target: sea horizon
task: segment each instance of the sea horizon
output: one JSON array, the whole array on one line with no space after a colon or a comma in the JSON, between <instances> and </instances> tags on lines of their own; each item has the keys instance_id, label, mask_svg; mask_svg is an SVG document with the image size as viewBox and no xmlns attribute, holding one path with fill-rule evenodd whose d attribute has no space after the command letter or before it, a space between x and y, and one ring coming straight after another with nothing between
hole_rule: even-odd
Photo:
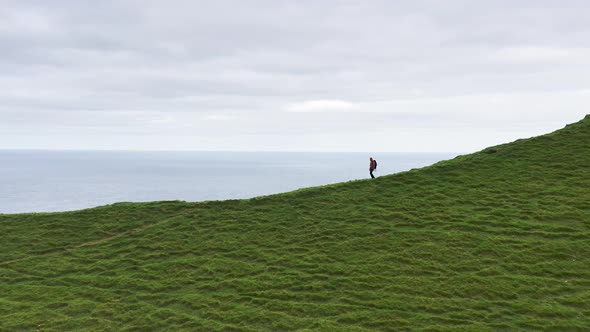
<instances>
[{"instance_id":1,"label":"sea horizon","mask_svg":"<svg viewBox=\"0 0 590 332\"><path fill-rule=\"evenodd\" d=\"M368 178L368 157L374 157L379 163L376 175L381 176L430 165L456 156L461 153L387 152L369 152L247 151L97 150L0 149L0 214L73 211L121 202L140 202L170 200L197 201L240 199L282 193L304 188Z\"/></svg>"}]
</instances>

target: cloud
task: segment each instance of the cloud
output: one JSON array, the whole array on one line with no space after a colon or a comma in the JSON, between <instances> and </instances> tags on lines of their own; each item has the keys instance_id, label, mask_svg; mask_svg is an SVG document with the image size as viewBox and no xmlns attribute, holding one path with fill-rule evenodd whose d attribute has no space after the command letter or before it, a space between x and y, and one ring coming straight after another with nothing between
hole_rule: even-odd
<instances>
[{"instance_id":1,"label":"cloud","mask_svg":"<svg viewBox=\"0 0 590 332\"><path fill-rule=\"evenodd\" d=\"M545 47L524 46L518 47L501 48L493 54L492 59L508 63L525 64L530 63L534 64L545 63L551 63L574 64L585 63L590 56L590 48L584 48L572 47L568 48L562 47Z\"/></svg>"},{"instance_id":2,"label":"cloud","mask_svg":"<svg viewBox=\"0 0 590 332\"><path fill-rule=\"evenodd\" d=\"M355 104L342 100L311 100L292 104L287 107L287 112L335 112L350 111L356 109Z\"/></svg>"},{"instance_id":3,"label":"cloud","mask_svg":"<svg viewBox=\"0 0 590 332\"><path fill-rule=\"evenodd\" d=\"M176 0L167 2L130 0L92 2L68 0L22 2L6 0L0 9L0 129L0 148L52 147L152 149L190 147L195 149L266 150L296 149L303 150L378 148L382 150L417 149L449 149L452 142L460 150L557 127L582 117L587 111L590 82L590 10L585 1L573 0L558 6L550 0L512 2L507 0L480 2L453 0L338 2L256 0L248 2L226 0L207 2ZM499 136L490 131L495 125L511 135ZM443 134L463 139L442 139ZM372 135L380 136L381 140L367 140ZM111 143L103 138L118 135ZM436 146L444 141L450 146Z\"/></svg>"},{"instance_id":4,"label":"cloud","mask_svg":"<svg viewBox=\"0 0 590 332\"><path fill-rule=\"evenodd\" d=\"M228 115L222 114L218 114L220 115L210 115L206 116L207 119L212 120L218 120L223 121L235 119L235 116Z\"/></svg>"}]
</instances>

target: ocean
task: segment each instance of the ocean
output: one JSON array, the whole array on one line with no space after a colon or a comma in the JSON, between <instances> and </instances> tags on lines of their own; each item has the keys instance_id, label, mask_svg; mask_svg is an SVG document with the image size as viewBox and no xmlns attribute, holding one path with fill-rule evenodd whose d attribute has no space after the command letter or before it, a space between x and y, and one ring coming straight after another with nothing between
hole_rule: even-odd
<instances>
[{"instance_id":1,"label":"ocean","mask_svg":"<svg viewBox=\"0 0 590 332\"><path fill-rule=\"evenodd\" d=\"M370 155L378 161L377 177L424 166L455 157L457 153L343 153L243 152L178 152L100 151L32 151L0 150L0 213L47 212L76 210L119 202L137 202L167 200L202 201L246 198L291 191L301 188L369 178L368 167Z\"/></svg>"}]
</instances>

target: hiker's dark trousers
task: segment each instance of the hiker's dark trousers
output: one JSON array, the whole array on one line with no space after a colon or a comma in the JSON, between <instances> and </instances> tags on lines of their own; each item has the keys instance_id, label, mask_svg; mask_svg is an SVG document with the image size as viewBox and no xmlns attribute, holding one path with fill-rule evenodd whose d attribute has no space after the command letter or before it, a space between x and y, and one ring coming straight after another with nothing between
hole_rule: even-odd
<instances>
[{"instance_id":1,"label":"hiker's dark trousers","mask_svg":"<svg viewBox=\"0 0 590 332\"><path fill-rule=\"evenodd\" d=\"M373 176L373 171L375 170L370 169L370 174L371 178L375 178L374 174Z\"/></svg>"}]
</instances>

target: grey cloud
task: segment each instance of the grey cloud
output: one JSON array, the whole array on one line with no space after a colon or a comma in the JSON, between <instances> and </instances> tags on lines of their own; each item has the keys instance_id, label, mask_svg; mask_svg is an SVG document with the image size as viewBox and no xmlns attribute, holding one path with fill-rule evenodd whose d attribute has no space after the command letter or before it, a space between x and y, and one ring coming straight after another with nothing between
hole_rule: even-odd
<instances>
[{"instance_id":1,"label":"grey cloud","mask_svg":"<svg viewBox=\"0 0 590 332\"><path fill-rule=\"evenodd\" d=\"M0 11L0 72L0 117L5 133L16 128L21 134L28 129L51 136L60 131L74 140L84 136L84 127L97 134L128 131L129 146L149 149L131 136L157 133L174 148L175 139L169 139L177 126L184 135L193 135L195 143L202 137L224 137L224 144L248 142L243 135L257 138L253 148L260 148L265 136L272 149L280 149L278 135L339 135L343 146L353 146L356 139L365 142L368 133L422 128L462 128L466 126L488 128L499 112L488 105L476 106L490 101L489 94L504 95L503 108L514 113L513 132L542 115L553 123L582 117L587 97L572 92L590 88L590 25L587 19L590 13L585 1L506 1L264 1L85 1L5 1ZM289 104L330 99L361 105L354 114L287 114ZM556 98L569 98L563 119L533 106L546 95L556 96L548 105L560 106ZM435 101L471 96L473 102L448 103ZM300 149L312 149L316 146L302 139ZM100 140L79 139L92 146L100 146ZM422 105L419 111L404 100L414 100ZM196 148L228 148L224 145L210 147L195 144ZM391 106L393 114L376 114ZM13 115L17 112L28 115L31 120ZM415 136L416 141L431 138Z\"/></svg>"}]
</instances>

